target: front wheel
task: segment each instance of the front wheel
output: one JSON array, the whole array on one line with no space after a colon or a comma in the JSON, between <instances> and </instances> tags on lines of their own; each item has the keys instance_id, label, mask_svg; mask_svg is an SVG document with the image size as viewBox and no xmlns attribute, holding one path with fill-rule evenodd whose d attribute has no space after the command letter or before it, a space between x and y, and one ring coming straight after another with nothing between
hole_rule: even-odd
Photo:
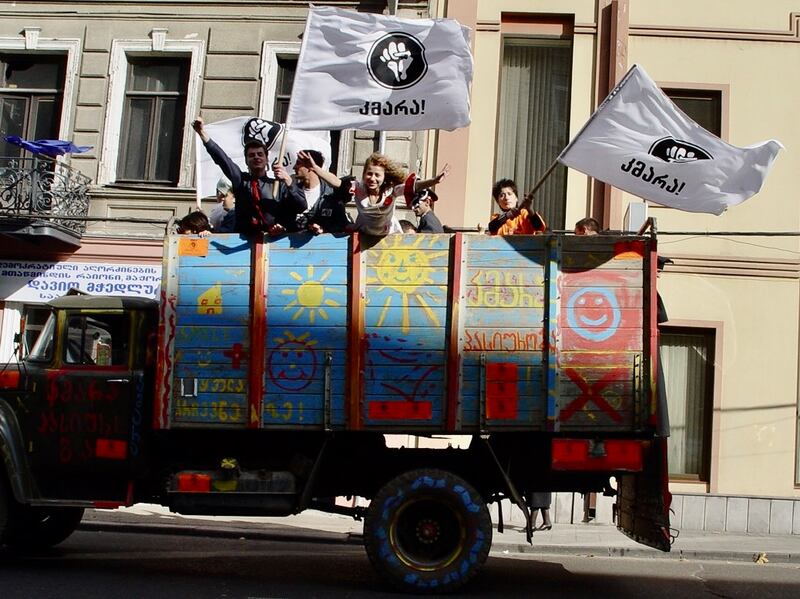
<instances>
[{"instance_id":1,"label":"front wheel","mask_svg":"<svg viewBox=\"0 0 800 599\"><path fill-rule=\"evenodd\" d=\"M487 559L492 539L492 526L488 510L483 499L471 485L456 475L442 470L424 469L407 472L393 479L382 488L371 502L365 520L365 547L373 566L392 583L403 590L418 593L441 593L455 590L472 578Z\"/></svg>"},{"instance_id":2,"label":"front wheel","mask_svg":"<svg viewBox=\"0 0 800 599\"><path fill-rule=\"evenodd\" d=\"M17 505L8 523L3 541L11 550L32 551L47 549L60 543L72 534L78 526L82 518L84 512L83 508L69 507L52 507L44 508Z\"/></svg>"}]
</instances>

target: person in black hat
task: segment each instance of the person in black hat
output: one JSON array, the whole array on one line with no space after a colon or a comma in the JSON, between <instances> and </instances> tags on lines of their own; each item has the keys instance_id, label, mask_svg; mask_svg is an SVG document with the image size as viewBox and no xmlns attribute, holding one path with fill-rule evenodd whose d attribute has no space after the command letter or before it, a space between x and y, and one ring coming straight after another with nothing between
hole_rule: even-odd
<instances>
[{"instance_id":1,"label":"person in black hat","mask_svg":"<svg viewBox=\"0 0 800 599\"><path fill-rule=\"evenodd\" d=\"M307 202L303 196L292 196L287 193L285 183L280 183L277 195L273 195L272 191L274 179L267 177L268 161L268 151L262 140L252 139L245 144L244 149L247 172L241 171L237 164L205 132L203 118L197 117L192 124L193 129L197 132L210 156L231 182L236 202L235 217L235 231L241 233L267 232L271 236L298 230L296 222L297 215L307 209Z\"/></svg>"},{"instance_id":2,"label":"person in black hat","mask_svg":"<svg viewBox=\"0 0 800 599\"><path fill-rule=\"evenodd\" d=\"M418 218L417 233L444 233L443 225L433 211L433 203L438 200L437 194L430 189L425 189L416 193L412 199L411 208L414 213Z\"/></svg>"}]
</instances>

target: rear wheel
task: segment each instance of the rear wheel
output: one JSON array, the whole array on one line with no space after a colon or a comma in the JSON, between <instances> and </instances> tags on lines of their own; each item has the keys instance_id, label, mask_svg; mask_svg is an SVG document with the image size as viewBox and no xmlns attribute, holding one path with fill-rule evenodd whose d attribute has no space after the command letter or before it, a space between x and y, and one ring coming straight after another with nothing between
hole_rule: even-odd
<instances>
[{"instance_id":1,"label":"rear wheel","mask_svg":"<svg viewBox=\"0 0 800 599\"><path fill-rule=\"evenodd\" d=\"M3 540L6 545L13 550L34 551L46 549L61 543L73 533L81 521L84 512L83 508L67 507L50 507L46 508L26 506L16 504L11 512L13 516L9 520Z\"/></svg>"},{"instance_id":2,"label":"rear wheel","mask_svg":"<svg viewBox=\"0 0 800 599\"><path fill-rule=\"evenodd\" d=\"M371 502L365 521L365 546L372 565L392 583L403 590L418 593L448 592L457 589L474 576L486 560L491 545L492 527L488 510L482 498L466 481L451 473L440 470L426 469L411 471L397 477L384 486Z\"/></svg>"}]
</instances>

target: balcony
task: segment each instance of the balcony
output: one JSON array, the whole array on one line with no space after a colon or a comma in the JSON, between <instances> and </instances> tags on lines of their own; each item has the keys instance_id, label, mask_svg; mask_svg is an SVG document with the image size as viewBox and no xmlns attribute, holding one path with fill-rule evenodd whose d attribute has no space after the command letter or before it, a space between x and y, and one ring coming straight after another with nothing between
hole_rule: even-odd
<instances>
[{"instance_id":1,"label":"balcony","mask_svg":"<svg viewBox=\"0 0 800 599\"><path fill-rule=\"evenodd\" d=\"M36 156L22 158L0 157L0 236L8 236L37 245L46 242L52 250L68 251L80 247L89 207L89 178L78 171L58 161L45 157Z\"/></svg>"}]
</instances>

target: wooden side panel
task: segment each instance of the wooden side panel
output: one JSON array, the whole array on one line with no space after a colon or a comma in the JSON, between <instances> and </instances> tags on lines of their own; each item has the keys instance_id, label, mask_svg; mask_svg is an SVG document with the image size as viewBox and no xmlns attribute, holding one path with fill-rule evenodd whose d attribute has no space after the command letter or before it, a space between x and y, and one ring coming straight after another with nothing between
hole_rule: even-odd
<instances>
[{"instance_id":1,"label":"wooden side panel","mask_svg":"<svg viewBox=\"0 0 800 599\"><path fill-rule=\"evenodd\" d=\"M175 299L174 358L170 414L172 426L201 425L247 426L248 416L248 372L250 356L249 330L251 269L251 244L238 235L230 234L199 238L180 236L173 238L178 250L171 260L177 279Z\"/></svg>"},{"instance_id":2,"label":"wooden side panel","mask_svg":"<svg viewBox=\"0 0 800 599\"><path fill-rule=\"evenodd\" d=\"M447 363L446 350L449 336L448 323L450 235L389 235L370 248L363 251L366 269L364 308L363 364L364 376L362 419L364 427L398 427L441 430L444 425Z\"/></svg>"},{"instance_id":3,"label":"wooden side panel","mask_svg":"<svg viewBox=\"0 0 800 599\"><path fill-rule=\"evenodd\" d=\"M264 392L261 419L265 427L283 426L319 428L326 424L326 392L330 398L330 426L343 426L345 421L345 383L347 374L348 272L349 249L347 237L298 235L268 241L266 322L264 378Z\"/></svg>"},{"instance_id":4,"label":"wooden side panel","mask_svg":"<svg viewBox=\"0 0 800 599\"><path fill-rule=\"evenodd\" d=\"M636 426L636 415L639 405L639 378L645 349L642 312L643 304L643 261L645 242L641 240L623 240L605 236L577 237L567 236L562 242L560 286L561 296L560 327L561 336L558 411L558 423L561 431L580 430L630 430Z\"/></svg>"},{"instance_id":5,"label":"wooden side panel","mask_svg":"<svg viewBox=\"0 0 800 599\"><path fill-rule=\"evenodd\" d=\"M545 332L545 278L548 241L542 236L495 237L481 236L465 236L465 301L463 321L462 425L465 430L495 430L507 428L544 429L546 419L546 400L544 370Z\"/></svg>"}]
</instances>

